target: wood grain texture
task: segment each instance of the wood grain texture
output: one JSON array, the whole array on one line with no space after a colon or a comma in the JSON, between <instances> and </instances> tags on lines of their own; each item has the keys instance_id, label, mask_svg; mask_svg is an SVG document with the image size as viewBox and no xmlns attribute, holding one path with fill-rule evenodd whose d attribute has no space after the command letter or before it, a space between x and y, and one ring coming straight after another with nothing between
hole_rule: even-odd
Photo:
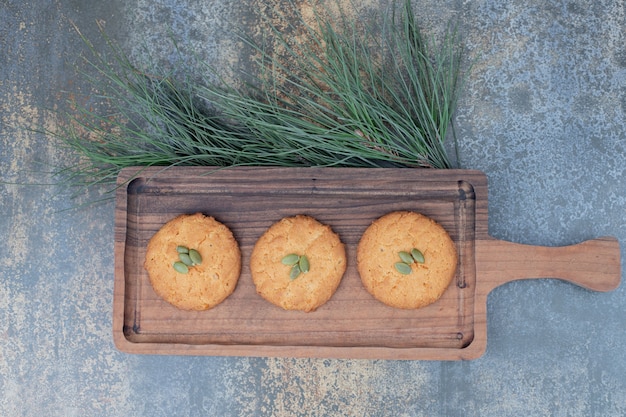
<instances>
[{"instance_id":1,"label":"wood grain texture","mask_svg":"<svg viewBox=\"0 0 626 417\"><path fill-rule=\"evenodd\" d=\"M120 173L115 216L115 277L113 323L114 340L119 349L128 353L239 356L266 356L448 360L473 359L482 355L486 346L486 305L488 292L511 280L527 278L561 278L593 290L606 291L617 287L621 276L618 241L611 238L603 238L564 248L546 248L499 241L488 236L487 177L479 171L448 170L329 168L223 168L127 168ZM460 254L456 277L439 301L423 309L403 310L388 307L377 301L363 289L355 264L356 247L363 232L374 219L394 210L413 210L434 218L449 232ZM242 274L235 292L216 308L203 312L182 311L164 302L153 292L143 265L147 241L165 223L178 214L200 212L213 216L231 228L242 249ZM348 268L337 291L330 301L313 313L285 311L270 304L257 295L251 279L248 265L250 253L256 240L275 220L296 214L308 214L331 226L347 246Z\"/></svg>"}]
</instances>

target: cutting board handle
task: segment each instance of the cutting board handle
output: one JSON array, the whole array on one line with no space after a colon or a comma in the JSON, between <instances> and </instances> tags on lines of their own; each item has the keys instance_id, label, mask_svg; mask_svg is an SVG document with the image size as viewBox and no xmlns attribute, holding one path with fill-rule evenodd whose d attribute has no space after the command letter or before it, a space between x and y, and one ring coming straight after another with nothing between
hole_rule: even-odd
<instances>
[{"instance_id":1,"label":"cutting board handle","mask_svg":"<svg viewBox=\"0 0 626 417\"><path fill-rule=\"evenodd\" d=\"M620 285L621 271L620 246L618 240L613 237L601 237L569 246L557 247L534 246L515 243L494 239L476 241L476 265L477 269L478 285L484 285L485 293L500 285L514 280L536 278L555 278L565 280L594 291L611 291Z\"/></svg>"}]
</instances>

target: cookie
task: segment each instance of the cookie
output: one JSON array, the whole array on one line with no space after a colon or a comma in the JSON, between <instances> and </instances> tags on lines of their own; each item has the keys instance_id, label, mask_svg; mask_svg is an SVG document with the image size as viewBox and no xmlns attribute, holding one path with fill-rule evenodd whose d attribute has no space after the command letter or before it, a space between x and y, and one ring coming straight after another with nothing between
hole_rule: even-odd
<instances>
[{"instance_id":1,"label":"cookie","mask_svg":"<svg viewBox=\"0 0 626 417\"><path fill-rule=\"evenodd\" d=\"M250 263L251 274L258 294L271 303L286 310L314 311L329 300L336 290L346 269L346 254L344 245L330 227L309 216L299 215L292 217L286 217L271 226L257 241L252 251Z\"/></svg>"},{"instance_id":2,"label":"cookie","mask_svg":"<svg viewBox=\"0 0 626 417\"><path fill-rule=\"evenodd\" d=\"M458 258L455 244L443 227L430 218L418 213L407 211L391 212L376 220L366 229L359 242L357 249L357 268L364 286L371 295L388 306L405 309L417 309L428 305L439 299L448 287L456 272Z\"/></svg>"},{"instance_id":3,"label":"cookie","mask_svg":"<svg viewBox=\"0 0 626 417\"><path fill-rule=\"evenodd\" d=\"M213 218L200 213L181 215L167 222L148 242L144 265L154 291L167 302L183 310L206 310L216 306L223 301L235 290L241 271L241 254L238 244L229 228ZM183 260L191 265L185 265Z\"/></svg>"}]
</instances>

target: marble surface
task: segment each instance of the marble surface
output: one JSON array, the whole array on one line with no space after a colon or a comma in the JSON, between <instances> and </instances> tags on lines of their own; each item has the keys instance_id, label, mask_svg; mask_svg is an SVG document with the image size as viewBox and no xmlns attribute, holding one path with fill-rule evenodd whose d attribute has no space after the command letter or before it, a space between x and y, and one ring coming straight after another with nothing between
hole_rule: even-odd
<instances>
[{"instance_id":1,"label":"marble surface","mask_svg":"<svg viewBox=\"0 0 626 417\"><path fill-rule=\"evenodd\" d=\"M494 290L488 299L488 346L483 358L467 362L396 361L150 356L122 354L113 345L111 326L113 287L113 201L75 208L105 195L102 187L75 195L46 173L73 157L46 136L29 130L42 126L54 128L69 96L97 100L97 91L75 72L86 50L74 27L103 49L98 23L135 59L172 63L196 51L203 59L225 68L247 62L229 32L241 26L253 29L259 12L275 3L257 0L236 1L144 0L93 2L82 0L3 0L0 4L0 362L0 415L13 416L466 416L621 416L626 414L626 296L623 285L610 293L595 293L561 281L549 279L512 282ZM525 1L516 0L414 1L414 6L427 33L439 34L450 19L457 21L467 50L468 75L455 120L462 167L483 170L489 178L489 231L495 238L536 245L561 246L604 235L616 236L625 248L626 233L626 3L617 0ZM175 54L164 40L170 35L181 44L182 55ZM360 11L380 9L381 1L358 2Z\"/></svg>"}]
</instances>

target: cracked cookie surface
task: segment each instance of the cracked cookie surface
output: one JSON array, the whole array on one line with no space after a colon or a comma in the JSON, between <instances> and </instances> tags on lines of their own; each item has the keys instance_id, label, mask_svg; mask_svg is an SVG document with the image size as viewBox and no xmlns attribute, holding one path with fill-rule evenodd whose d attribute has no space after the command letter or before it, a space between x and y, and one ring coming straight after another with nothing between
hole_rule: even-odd
<instances>
[{"instance_id":1,"label":"cracked cookie surface","mask_svg":"<svg viewBox=\"0 0 626 417\"><path fill-rule=\"evenodd\" d=\"M421 214L409 211L398 211L387 214L376 220L366 229L359 242L357 249L357 268L362 281L367 291L380 301L392 307L407 309L414 309L423 307L433 303L440 298L448 287L456 272L458 258L455 244L443 227L432 219ZM415 248L423 254L423 262L410 262L410 272L405 274L398 271L394 264L402 261L399 255L401 251L409 252Z\"/></svg>"},{"instance_id":2,"label":"cracked cookie surface","mask_svg":"<svg viewBox=\"0 0 626 417\"><path fill-rule=\"evenodd\" d=\"M222 302L235 290L241 271L241 255L239 247L230 229L213 218L200 213L180 215L166 223L148 242L144 267L149 275L153 289L161 298L180 309L189 310L206 310L214 307ZM173 264L179 260L177 246L184 246L198 251L202 259L202 263L189 267L187 273L180 273L173 268Z\"/></svg>"},{"instance_id":3,"label":"cracked cookie surface","mask_svg":"<svg viewBox=\"0 0 626 417\"><path fill-rule=\"evenodd\" d=\"M258 294L271 303L287 310L313 311L328 301L336 290L346 269L346 255L345 248L338 235L334 233L330 226L321 223L312 217L304 215L299 215L292 217L286 217L275 223L258 239L252 252L250 264L252 278ZM291 278L290 272L294 265L286 265L282 261L285 256L290 254L305 255L309 262L309 271L298 274L296 278Z\"/></svg>"}]
</instances>

